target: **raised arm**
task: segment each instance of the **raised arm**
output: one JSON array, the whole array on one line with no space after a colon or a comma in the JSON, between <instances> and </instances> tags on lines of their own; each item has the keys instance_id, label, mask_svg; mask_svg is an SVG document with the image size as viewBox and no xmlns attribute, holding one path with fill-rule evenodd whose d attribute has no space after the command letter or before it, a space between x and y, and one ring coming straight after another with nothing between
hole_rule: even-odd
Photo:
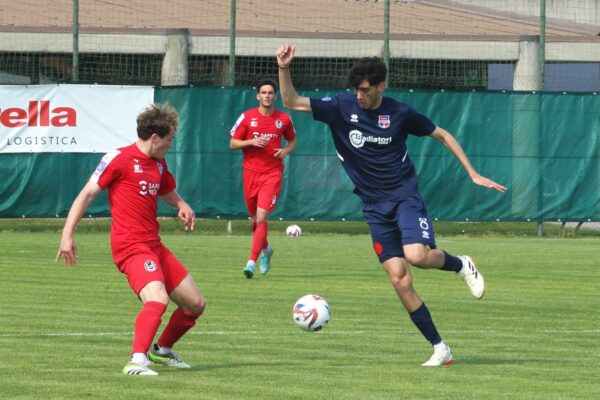
<instances>
[{"instance_id":1,"label":"raised arm","mask_svg":"<svg viewBox=\"0 0 600 400\"><path fill-rule=\"evenodd\" d=\"M82 189L74 201L72 205L65 223L62 234L59 249L55 259L57 263L62 256L66 266L75 266L77 263L77 248L73 237L78 223L89 206L96 197L102 190L98 184L93 182L88 182Z\"/></svg>"},{"instance_id":2,"label":"raised arm","mask_svg":"<svg viewBox=\"0 0 600 400\"><path fill-rule=\"evenodd\" d=\"M494 189L500 192L505 192L508 188L482 176L474 169L463 150L461 146L451 134L444 129L437 126L431 135L445 145L458 160L469 175L474 183L487 188Z\"/></svg>"},{"instance_id":3,"label":"raised arm","mask_svg":"<svg viewBox=\"0 0 600 400\"><path fill-rule=\"evenodd\" d=\"M310 99L307 97L299 96L294 87L292 81L289 67L294 57L295 47L286 43L280 46L277 51L277 61L279 68L279 82L281 97L285 107L291 110L297 111L312 112L310 104Z\"/></svg>"}]
</instances>

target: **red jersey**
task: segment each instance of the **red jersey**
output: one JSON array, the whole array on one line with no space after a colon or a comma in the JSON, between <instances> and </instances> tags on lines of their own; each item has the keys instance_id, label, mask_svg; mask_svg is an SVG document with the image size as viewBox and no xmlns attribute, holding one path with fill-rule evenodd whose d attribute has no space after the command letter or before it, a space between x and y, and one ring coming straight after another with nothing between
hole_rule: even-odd
<instances>
[{"instance_id":1,"label":"red jersey","mask_svg":"<svg viewBox=\"0 0 600 400\"><path fill-rule=\"evenodd\" d=\"M159 231L159 224L157 220L157 196L168 193L174 190L176 186L175 179L169 171L165 161L151 158L144 154L135 143L108 153L102 158L95 171L90 178L91 182L97 183L103 190L108 188L108 195L110 211L112 217L111 234L111 242L113 257L116 263L128 255L127 249L138 243L152 245L160 242Z\"/></svg>"},{"instance_id":2,"label":"red jersey","mask_svg":"<svg viewBox=\"0 0 600 400\"><path fill-rule=\"evenodd\" d=\"M282 147L282 137L289 141L295 139L295 131L290 116L286 113L275 109L272 115L263 115L259 112L259 108L254 108L244 112L238 119L233 127L230 131L230 136L235 139L244 140L248 140L258 136L267 137L269 141L268 145L264 148L250 146L243 148L243 167L256 172L265 172L272 171L276 169L283 170L283 164L281 159L274 157L275 150Z\"/></svg>"}]
</instances>

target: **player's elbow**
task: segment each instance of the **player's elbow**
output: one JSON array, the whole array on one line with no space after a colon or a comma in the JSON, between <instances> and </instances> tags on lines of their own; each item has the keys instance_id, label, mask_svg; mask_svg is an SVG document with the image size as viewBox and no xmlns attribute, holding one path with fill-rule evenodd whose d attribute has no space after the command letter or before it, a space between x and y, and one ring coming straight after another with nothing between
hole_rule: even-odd
<instances>
[{"instance_id":1,"label":"player's elbow","mask_svg":"<svg viewBox=\"0 0 600 400\"><path fill-rule=\"evenodd\" d=\"M283 97L282 101L285 108L289 109L293 109L293 106L294 104L290 99L284 98Z\"/></svg>"},{"instance_id":2,"label":"player's elbow","mask_svg":"<svg viewBox=\"0 0 600 400\"><path fill-rule=\"evenodd\" d=\"M290 99L284 99L283 101L284 107L290 110L297 111L304 111L304 107L300 97L296 97L298 98Z\"/></svg>"}]
</instances>

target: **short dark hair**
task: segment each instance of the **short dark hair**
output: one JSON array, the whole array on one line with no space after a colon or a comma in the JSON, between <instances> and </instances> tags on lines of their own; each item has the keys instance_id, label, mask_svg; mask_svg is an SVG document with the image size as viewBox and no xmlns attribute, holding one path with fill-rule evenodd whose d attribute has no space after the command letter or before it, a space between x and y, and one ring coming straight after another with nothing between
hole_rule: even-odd
<instances>
[{"instance_id":1,"label":"short dark hair","mask_svg":"<svg viewBox=\"0 0 600 400\"><path fill-rule=\"evenodd\" d=\"M275 80L268 78L264 78L260 80L259 80L256 86L256 90L258 94L259 93L263 85L269 85L273 87L275 94L277 91L277 84L275 81Z\"/></svg>"},{"instance_id":2,"label":"short dark hair","mask_svg":"<svg viewBox=\"0 0 600 400\"><path fill-rule=\"evenodd\" d=\"M168 134L177 130L179 122L178 114L174 107L173 107L167 103L156 103L148 107L137 116L137 133L139 138L143 140L148 140L155 132L161 139L168 135Z\"/></svg>"},{"instance_id":3,"label":"short dark hair","mask_svg":"<svg viewBox=\"0 0 600 400\"><path fill-rule=\"evenodd\" d=\"M358 60L354 66L350 70L348 76L348 80L351 86L356 89L364 80L367 80L370 85L373 86L377 85L385 81L387 73L387 67L381 59L377 57L365 57Z\"/></svg>"}]
</instances>

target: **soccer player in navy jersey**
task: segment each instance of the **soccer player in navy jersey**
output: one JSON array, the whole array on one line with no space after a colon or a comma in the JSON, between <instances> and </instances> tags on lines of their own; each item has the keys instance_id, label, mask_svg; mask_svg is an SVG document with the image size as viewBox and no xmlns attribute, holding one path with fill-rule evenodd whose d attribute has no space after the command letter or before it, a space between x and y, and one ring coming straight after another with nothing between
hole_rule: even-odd
<instances>
[{"instance_id":1,"label":"soccer player in navy jersey","mask_svg":"<svg viewBox=\"0 0 600 400\"><path fill-rule=\"evenodd\" d=\"M429 310L414 289L408 263L420 268L454 271L465 281L474 297L481 300L485 289L484 280L470 256L454 256L436 248L431 219L418 190L418 179L406 147L407 135L430 136L440 141L456 157L475 184L502 192L507 188L480 175L472 166L460 145L451 134L408 105L382 95L385 89L386 65L377 57L360 59L349 72L349 81L355 93L342 93L330 98L317 99L299 96L293 85L289 68L295 53L295 46L284 44L277 49L280 89L284 106L292 110L312 112L313 118L329 125L338 156L343 167L355 186L354 192L363 200L363 214L370 228L374 249L403 305L408 312L412 321L433 347L433 354L422 366L452 365L453 357L449 347L442 340L432 320Z\"/></svg>"},{"instance_id":2,"label":"soccer player in navy jersey","mask_svg":"<svg viewBox=\"0 0 600 400\"><path fill-rule=\"evenodd\" d=\"M270 261L274 251L268 242L268 215L275 210L279 197L284 166L282 160L296 148L296 138L294 128L290 116L286 113L276 109L274 104L276 99L276 83L271 79L263 79L258 82L256 96L258 107L247 110L241 114L230 131L230 149L243 151L243 186L246 206L251 219L251 227L253 235L249 258L243 270L244 275L249 279L253 277L257 258L261 253L260 266L261 275L267 274L270 269ZM282 139L286 140L286 145L282 147Z\"/></svg>"},{"instance_id":3,"label":"soccer player in navy jersey","mask_svg":"<svg viewBox=\"0 0 600 400\"><path fill-rule=\"evenodd\" d=\"M76 266L78 254L77 248L73 237L78 223L87 208L102 190L107 190L112 221L110 236L113 260L118 269L126 276L130 286L143 304L135 322L131 358L124 368L123 373L129 375L159 375L148 367L148 358L152 362L178 368L190 368L171 348L196 322L205 309L206 301L186 268L161 242L157 217L157 202L158 198L179 209L178 216L183 222L186 230L194 230L195 213L175 190L176 182L167 167L164 156L171 147L179 122L176 110L167 104L154 104L137 116L137 128L138 140L134 143L105 154L93 174L74 201L64 226L56 261L63 257L66 266ZM170 299L178 305L172 314L166 327L154 346L150 348Z\"/></svg>"}]
</instances>

